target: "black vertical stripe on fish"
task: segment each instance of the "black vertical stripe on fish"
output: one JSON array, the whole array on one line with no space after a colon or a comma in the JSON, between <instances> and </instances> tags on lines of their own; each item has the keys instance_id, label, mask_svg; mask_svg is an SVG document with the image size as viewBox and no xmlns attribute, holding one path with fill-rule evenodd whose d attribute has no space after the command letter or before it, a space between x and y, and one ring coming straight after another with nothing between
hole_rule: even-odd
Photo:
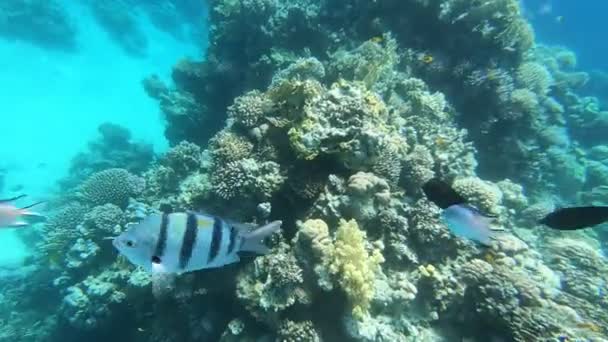
<instances>
[{"instance_id":1,"label":"black vertical stripe on fish","mask_svg":"<svg viewBox=\"0 0 608 342\"><path fill-rule=\"evenodd\" d=\"M158 239L155 247L154 256L161 258L163 257L165 252L167 240L167 232L169 220L168 214L164 213L161 218L161 222Z\"/></svg>"},{"instance_id":2,"label":"black vertical stripe on fish","mask_svg":"<svg viewBox=\"0 0 608 342\"><path fill-rule=\"evenodd\" d=\"M192 256L194 245L196 241L197 234L198 228L198 222L196 214L192 213L188 213L187 216L186 227L183 238L180 251L179 260L179 265L180 269L185 269L187 266Z\"/></svg>"},{"instance_id":3,"label":"black vertical stripe on fish","mask_svg":"<svg viewBox=\"0 0 608 342\"><path fill-rule=\"evenodd\" d=\"M238 233L237 229L235 227L231 227L230 230L229 244L228 247L226 254L230 254L233 252L234 248L236 245L236 240Z\"/></svg>"},{"instance_id":4,"label":"black vertical stripe on fish","mask_svg":"<svg viewBox=\"0 0 608 342\"><path fill-rule=\"evenodd\" d=\"M222 235L222 221L218 218L214 216L214 222L212 236L207 263L211 262L217 257L221 245Z\"/></svg>"}]
</instances>

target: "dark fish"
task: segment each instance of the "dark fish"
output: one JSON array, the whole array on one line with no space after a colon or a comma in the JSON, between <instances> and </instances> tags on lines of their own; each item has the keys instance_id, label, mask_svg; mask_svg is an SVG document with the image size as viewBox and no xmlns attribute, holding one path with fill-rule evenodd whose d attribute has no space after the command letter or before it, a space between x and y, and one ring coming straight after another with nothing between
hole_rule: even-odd
<instances>
[{"instance_id":1,"label":"dark fish","mask_svg":"<svg viewBox=\"0 0 608 342\"><path fill-rule=\"evenodd\" d=\"M422 188L427 198L438 206L442 209L446 209L453 205L466 203L466 200L459 194L447 183L437 178L433 178L424 184Z\"/></svg>"},{"instance_id":2,"label":"dark fish","mask_svg":"<svg viewBox=\"0 0 608 342\"><path fill-rule=\"evenodd\" d=\"M540 220L539 223L558 230L575 230L595 226L608 221L608 206L584 206L582 207L578 207L560 208L550 213Z\"/></svg>"}]
</instances>

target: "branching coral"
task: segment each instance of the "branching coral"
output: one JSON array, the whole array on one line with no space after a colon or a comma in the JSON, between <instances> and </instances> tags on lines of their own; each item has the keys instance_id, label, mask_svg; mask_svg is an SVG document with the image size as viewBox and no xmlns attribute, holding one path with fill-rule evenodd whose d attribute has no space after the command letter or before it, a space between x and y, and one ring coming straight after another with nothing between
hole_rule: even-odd
<instances>
[{"instance_id":1,"label":"branching coral","mask_svg":"<svg viewBox=\"0 0 608 342\"><path fill-rule=\"evenodd\" d=\"M479 1L473 2L466 0L450 0L442 2L440 6L441 10L439 16L443 20L453 25L463 25L476 34L480 36L487 44L491 44L497 46L505 51L522 54L533 46L534 39L533 30L522 15L519 2L515 0L499 0Z\"/></svg>"},{"instance_id":2,"label":"branching coral","mask_svg":"<svg viewBox=\"0 0 608 342\"><path fill-rule=\"evenodd\" d=\"M371 301L374 295L374 283L375 275L384 259L380 251L375 249L370 253L365 249L366 233L360 230L355 220L349 221L341 221L335 236L333 261L330 267L332 273L336 274L339 283L341 287L346 293L351 303L353 316L359 318L363 318L368 312Z\"/></svg>"},{"instance_id":3,"label":"branching coral","mask_svg":"<svg viewBox=\"0 0 608 342\"><path fill-rule=\"evenodd\" d=\"M256 198L263 200L269 199L280 187L283 183L285 179L281 172L280 167L277 163L270 161L261 162L251 158L246 158L223 165L216 165L211 175L212 188L215 194L222 198L227 200L239 197Z\"/></svg>"},{"instance_id":4,"label":"branching coral","mask_svg":"<svg viewBox=\"0 0 608 342\"><path fill-rule=\"evenodd\" d=\"M168 150L161 160L162 164L172 169L178 177L182 178L191 173L200 169L201 167L201 150L199 146L195 144L186 141L182 141L177 145Z\"/></svg>"},{"instance_id":5,"label":"branching coral","mask_svg":"<svg viewBox=\"0 0 608 342\"><path fill-rule=\"evenodd\" d=\"M235 133L228 131L221 131L210 140L210 153L214 163L221 165L249 157L253 149L253 144L244 137Z\"/></svg>"},{"instance_id":6,"label":"branching coral","mask_svg":"<svg viewBox=\"0 0 608 342\"><path fill-rule=\"evenodd\" d=\"M49 255L52 260L67 251L67 247L78 235L77 227L84 218L88 210L87 207L77 202L73 202L66 205L53 214L45 224L44 229L44 240L42 247Z\"/></svg>"},{"instance_id":7,"label":"branching coral","mask_svg":"<svg viewBox=\"0 0 608 342\"><path fill-rule=\"evenodd\" d=\"M544 96L548 93L549 89L553 82L552 76L544 66L535 62L526 62L519 66L516 76L516 79L520 85L530 90L539 96Z\"/></svg>"},{"instance_id":8,"label":"branching coral","mask_svg":"<svg viewBox=\"0 0 608 342\"><path fill-rule=\"evenodd\" d=\"M258 91L252 91L242 96L237 97L232 105L228 109L228 115L234 122L247 128L252 128L258 125L263 120L265 115L271 108L271 102Z\"/></svg>"}]
</instances>

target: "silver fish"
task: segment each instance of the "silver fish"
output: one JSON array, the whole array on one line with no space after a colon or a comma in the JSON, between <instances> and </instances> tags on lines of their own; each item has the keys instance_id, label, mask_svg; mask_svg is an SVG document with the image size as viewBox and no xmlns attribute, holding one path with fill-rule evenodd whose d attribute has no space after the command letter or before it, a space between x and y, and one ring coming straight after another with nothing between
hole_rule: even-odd
<instances>
[{"instance_id":1,"label":"silver fish","mask_svg":"<svg viewBox=\"0 0 608 342\"><path fill-rule=\"evenodd\" d=\"M7 199L0 199L0 228L24 227L36 223L44 221L45 217L38 213L31 211L30 208L41 204L44 202L39 202L23 207L17 207L12 202L27 196L25 195L21 195L16 197Z\"/></svg>"},{"instance_id":2,"label":"silver fish","mask_svg":"<svg viewBox=\"0 0 608 342\"><path fill-rule=\"evenodd\" d=\"M491 228L493 217L486 217L475 208L469 205L463 204L455 204L443 210L442 216L447 226L454 235L476 241L484 245L490 245L492 240L495 236L495 230Z\"/></svg>"},{"instance_id":3,"label":"silver fish","mask_svg":"<svg viewBox=\"0 0 608 342\"><path fill-rule=\"evenodd\" d=\"M252 231L248 231L247 226L243 224L231 223L218 217L199 213L187 212L189 213L154 214L146 218L141 222L131 227L113 240L114 247L132 263L152 273L181 273L210 268L220 267L240 261L238 252L252 252L260 254L268 253L268 249L263 243L263 239L280 229L282 221L275 221L260 227Z\"/></svg>"}]
</instances>

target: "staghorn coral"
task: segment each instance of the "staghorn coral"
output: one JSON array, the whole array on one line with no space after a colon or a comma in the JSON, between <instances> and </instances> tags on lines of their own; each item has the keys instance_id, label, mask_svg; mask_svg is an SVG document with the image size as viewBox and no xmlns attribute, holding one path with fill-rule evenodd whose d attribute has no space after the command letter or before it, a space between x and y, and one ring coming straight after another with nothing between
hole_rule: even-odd
<instances>
[{"instance_id":1,"label":"staghorn coral","mask_svg":"<svg viewBox=\"0 0 608 342\"><path fill-rule=\"evenodd\" d=\"M138 195L143 191L144 183L143 179L136 176L123 169L115 168L95 173L84 182L80 188L80 194L85 201L93 205L101 205L109 203L114 204L122 208L126 207L130 197Z\"/></svg>"}]
</instances>

